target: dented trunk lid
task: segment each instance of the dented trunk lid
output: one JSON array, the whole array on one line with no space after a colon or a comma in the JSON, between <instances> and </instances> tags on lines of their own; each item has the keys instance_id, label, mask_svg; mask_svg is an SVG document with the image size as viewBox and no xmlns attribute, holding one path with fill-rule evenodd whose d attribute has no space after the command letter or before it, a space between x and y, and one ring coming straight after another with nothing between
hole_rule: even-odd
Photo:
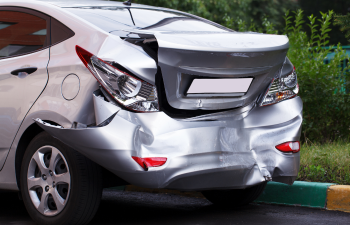
<instances>
[{"instance_id":1,"label":"dented trunk lid","mask_svg":"<svg viewBox=\"0 0 350 225\"><path fill-rule=\"evenodd\" d=\"M287 37L283 35L273 35L256 33L228 32L154 32L153 34L156 38L159 46L158 53L158 63L162 73L167 100L172 107L179 109L195 110L199 109L204 110L216 110L242 107L251 103L257 99L265 91L277 72L281 67L285 59L289 46L289 42ZM201 93L188 94L188 92L195 79L197 83L197 85L204 84L208 85L200 87ZM210 87L221 84L227 85L232 85L232 92L220 91L221 87ZM239 87L241 80L246 83L251 81L244 93ZM205 79L205 82L197 82L199 79ZM220 90L216 93L210 93L214 90ZM203 92L207 87L208 93ZM237 80L237 86L233 85ZM225 79L220 81L216 79Z\"/></svg>"}]
</instances>

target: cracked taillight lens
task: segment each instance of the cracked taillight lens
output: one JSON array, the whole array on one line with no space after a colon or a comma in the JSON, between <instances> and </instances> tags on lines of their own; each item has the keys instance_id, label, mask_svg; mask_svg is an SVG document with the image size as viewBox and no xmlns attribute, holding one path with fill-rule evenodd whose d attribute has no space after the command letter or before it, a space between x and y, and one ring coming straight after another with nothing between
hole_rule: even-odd
<instances>
[{"instance_id":1,"label":"cracked taillight lens","mask_svg":"<svg viewBox=\"0 0 350 225\"><path fill-rule=\"evenodd\" d=\"M280 74L282 69L278 72L273 80L270 85L268 90L265 95L261 104L259 105L263 106L270 105L295 97L298 94L299 90L299 86L297 80L297 75L294 68L292 72L286 76L280 78Z\"/></svg>"},{"instance_id":2,"label":"cracked taillight lens","mask_svg":"<svg viewBox=\"0 0 350 225\"><path fill-rule=\"evenodd\" d=\"M84 64L90 71L98 81L105 90L118 102L127 108L134 111L143 112L150 112L159 111L157 92L156 87L146 82L119 70L110 64L100 59L91 53L80 47L76 45L76 51L78 55Z\"/></svg>"}]
</instances>

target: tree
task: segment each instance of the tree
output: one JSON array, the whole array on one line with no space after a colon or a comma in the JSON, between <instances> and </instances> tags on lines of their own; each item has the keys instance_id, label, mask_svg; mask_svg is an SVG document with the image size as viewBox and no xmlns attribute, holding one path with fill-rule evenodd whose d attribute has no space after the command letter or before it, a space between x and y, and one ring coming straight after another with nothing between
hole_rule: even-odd
<instances>
[{"instance_id":1,"label":"tree","mask_svg":"<svg viewBox=\"0 0 350 225\"><path fill-rule=\"evenodd\" d=\"M350 43L350 13L346 14L348 15L337 15L335 16L334 25L339 25L340 27L340 31L345 32L345 37L348 38L349 38L348 40Z\"/></svg>"},{"instance_id":2,"label":"tree","mask_svg":"<svg viewBox=\"0 0 350 225\"><path fill-rule=\"evenodd\" d=\"M284 22L283 15L286 10L294 10L297 8L297 4L295 0L135 0L132 2L143 4L156 6L175 9L197 15L236 30L245 25L248 27L254 27L258 30L265 32L266 25L262 24L265 19L268 18L269 23L274 26L279 30L284 29Z\"/></svg>"},{"instance_id":3,"label":"tree","mask_svg":"<svg viewBox=\"0 0 350 225\"><path fill-rule=\"evenodd\" d=\"M327 12L328 10L332 10L336 14L346 15L350 10L350 1L348 0L316 0L318 1L312 0L298 0L299 4L305 15L313 15L319 18L321 17L320 11L321 12ZM343 46L347 44L347 40L342 32L336 27L332 24L329 28L333 30L330 33L329 45L336 45L340 42ZM308 30L308 34L310 37L310 33ZM305 29L307 29L306 25L305 24Z\"/></svg>"}]
</instances>

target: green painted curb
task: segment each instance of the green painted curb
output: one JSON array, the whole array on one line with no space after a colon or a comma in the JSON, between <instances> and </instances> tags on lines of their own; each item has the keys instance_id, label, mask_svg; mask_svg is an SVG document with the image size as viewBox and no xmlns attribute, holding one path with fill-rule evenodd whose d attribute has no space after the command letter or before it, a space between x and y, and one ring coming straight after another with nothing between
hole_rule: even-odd
<instances>
[{"instance_id":1,"label":"green painted curb","mask_svg":"<svg viewBox=\"0 0 350 225\"><path fill-rule=\"evenodd\" d=\"M288 185L280 183L274 182L268 182L268 183L263 193L255 202L275 204L293 205L300 206L319 208L325 208L327 199L327 191L328 187L336 184L328 183L307 182L299 181L295 181L293 185Z\"/></svg>"}]
</instances>

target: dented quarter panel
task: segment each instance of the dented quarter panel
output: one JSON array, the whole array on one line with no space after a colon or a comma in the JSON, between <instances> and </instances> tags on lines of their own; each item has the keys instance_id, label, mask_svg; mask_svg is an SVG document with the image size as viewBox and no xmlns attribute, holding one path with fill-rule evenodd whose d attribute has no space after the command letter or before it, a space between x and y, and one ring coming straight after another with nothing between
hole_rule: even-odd
<instances>
[{"instance_id":1,"label":"dented quarter panel","mask_svg":"<svg viewBox=\"0 0 350 225\"><path fill-rule=\"evenodd\" d=\"M106 40L102 46L98 54L98 55L102 60L116 62L131 72L135 75L150 83L154 85L155 83L155 75L157 72L157 66L155 61L139 46L137 46L125 41L114 35L110 35Z\"/></svg>"},{"instance_id":2,"label":"dented quarter panel","mask_svg":"<svg viewBox=\"0 0 350 225\"><path fill-rule=\"evenodd\" d=\"M0 173L0 189L18 190L16 178L15 164L16 150L21 137L28 127L34 123L33 118L39 118L53 122L69 129L74 121L86 124L96 123L95 119L94 106L91 93L98 88L98 83L81 61L75 52L75 46L78 45L88 50L92 53L98 55L100 50L102 57L109 54L106 47L110 50L119 46L124 46L124 50L142 55L142 51L125 45L120 38L110 34L91 24L77 16L53 4L43 3L45 2L18 0L20 1L2 1L2 5L31 8L50 15L58 20L74 31L75 35L69 39L50 47L50 60L48 66L48 82L43 92L33 105L24 119L13 141L8 154L4 159L4 165ZM73 100L69 101L64 99L61 92L62 82L68 74L74 74L78 76L80 80L80 89L78 94ZM152 66L140 65L145 67L145 71L150 68L155 64L141 56L142 60ZM154 76L149 75L145 77L150 83L154 83ZM127 68L129 66L121 64ZM39 52L34 54L43 54ZM133 62L132 65L138 65ZM121 59L119 57L114 60Z\"/></svg>"}]
</instances>

